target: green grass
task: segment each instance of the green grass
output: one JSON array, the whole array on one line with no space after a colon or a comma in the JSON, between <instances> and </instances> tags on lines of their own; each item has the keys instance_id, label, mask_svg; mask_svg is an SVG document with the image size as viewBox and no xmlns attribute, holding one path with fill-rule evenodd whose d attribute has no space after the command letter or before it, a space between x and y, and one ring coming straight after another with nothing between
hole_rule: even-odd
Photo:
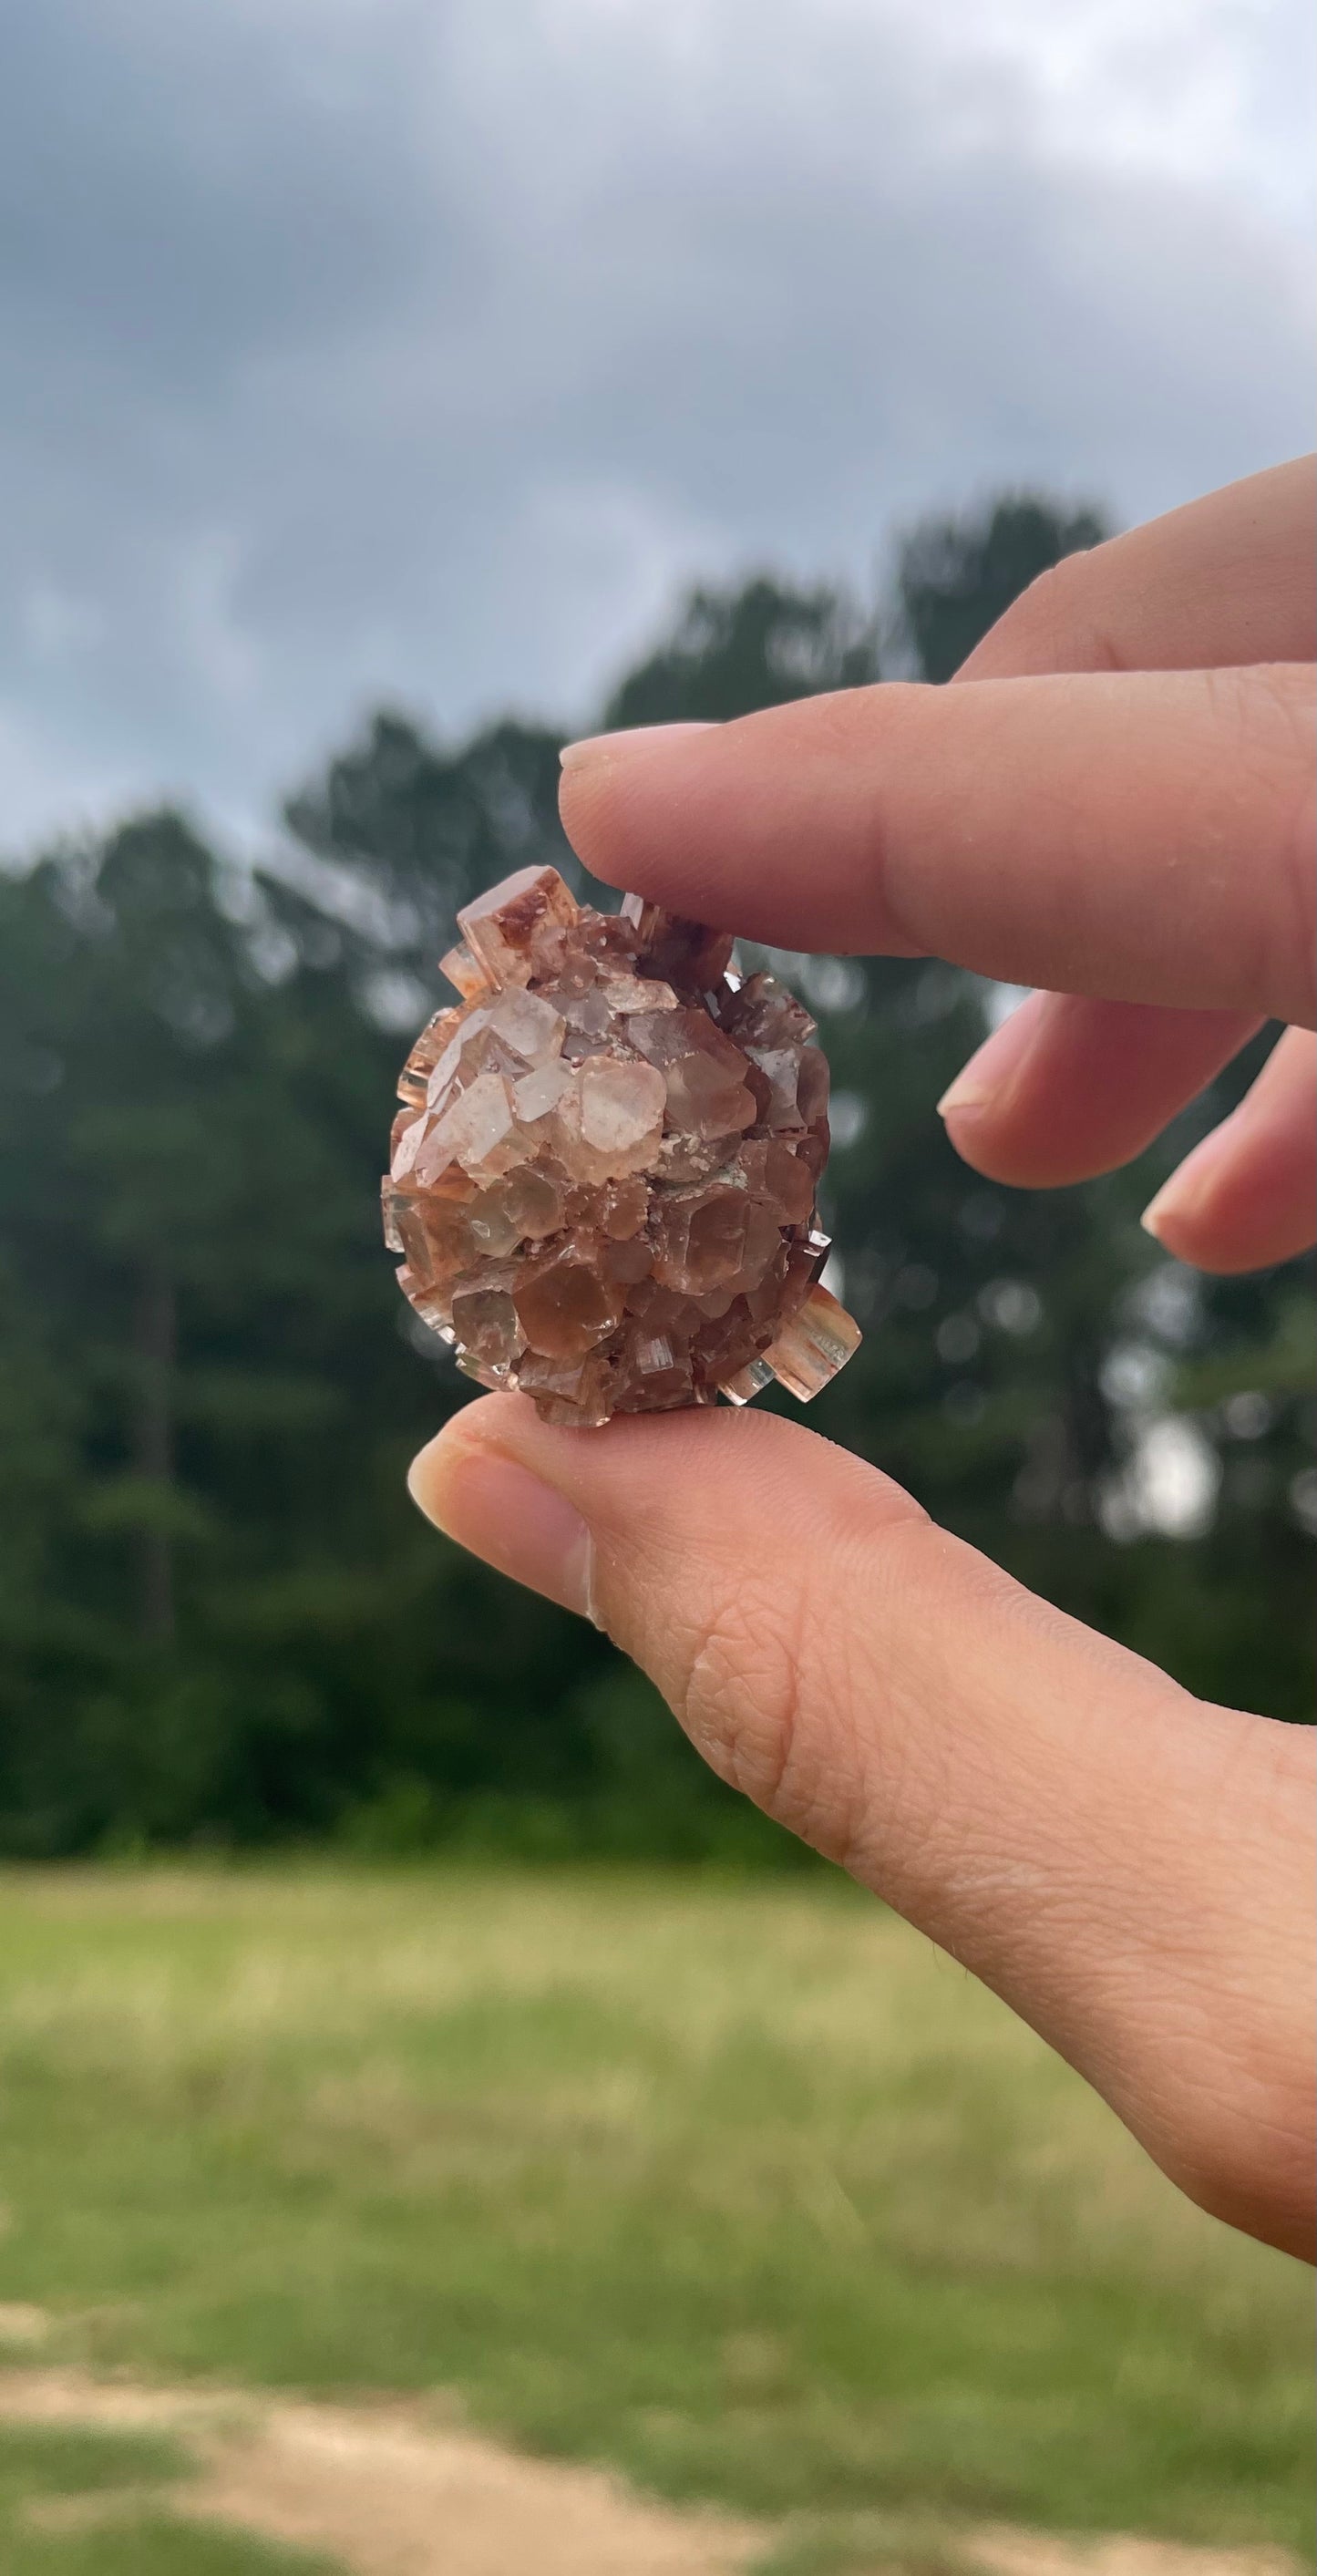
<instances>
[{"instance_id":1,"label":"green grass","mask_svg":"<svg viewBox=\"0 0 1317 2576\"><path fill-rule=\"evenodd\" d=\"M149 2492L184 2480L195 2466L184 2447L164 2438L128 2433L103 2433L45 2426L0 2425L0 2549L5 2576L335 2576L328 2562L237 2535L193 2526L168 2511L168 2496Z\"/></svg>"},{"instance_id":2,"label":"green grass","mask_svg":"<svg viewBox=\"0 0 1317 2576\"><path fill-rule=\"evenodd\" d=\"M793 2564L844 2565L848 2532L989 2519L1303 2546L1309 2525L1311 2368L1306 2276L1184 2205L1086 2089L991 1998L897 1922L837 1881L728 1885L658 1876L532 1876L473 1870L424 1873L10 1873L0 1884L0 2298L55 2311L61 2357L310 2390L452 2388L480 2421L534 2447L613 2461L649 2487L790 2519ZM216 2538L197 2572L267 2564ZM82 2560L50 2558L50 2576L81 2576Z\"/></svg>"}]
</instances>

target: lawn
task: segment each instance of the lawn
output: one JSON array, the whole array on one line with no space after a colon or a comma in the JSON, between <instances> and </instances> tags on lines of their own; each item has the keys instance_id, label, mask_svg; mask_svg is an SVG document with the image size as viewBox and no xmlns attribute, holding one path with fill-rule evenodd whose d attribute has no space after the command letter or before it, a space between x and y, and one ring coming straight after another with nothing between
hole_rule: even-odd
<instances>
[{"instance_id":1,"label":"lawn","mask_svg":"<svg viewBox=\"0 0 1317 2576\"><path fill-rule=\"evenodd\" d=\"M992 2522L1304 2545L1310 2525L1311 2353L1306 2275L1184 2206L1085 2087L964 1974L844 1884L451 1869L8 1873L0 1882L0 2301L37 2304L56 2316L51 2358L317 2392L453 2390L474 2421L533 2448L612 2462L653 2490L785 2520L794 2564L853 2565L861 2531ZM37 2564L81 2573L70 2542Z\"/></svg>"},{"instance_id":2,"label":"lawn","mask_svg":"<svg viewBox=\"0 0 1317 2576\"><path fill-rule=\"evenodd\" d=\"M170 2489L187 2478L194 2465L183 2446L151 2436L0 2425L0 2546L5 2576L340 2576L340 2571L304 2553L267 2548L259 2540L193 2525L170 2511Z\"/></svg>"}]
</instances>

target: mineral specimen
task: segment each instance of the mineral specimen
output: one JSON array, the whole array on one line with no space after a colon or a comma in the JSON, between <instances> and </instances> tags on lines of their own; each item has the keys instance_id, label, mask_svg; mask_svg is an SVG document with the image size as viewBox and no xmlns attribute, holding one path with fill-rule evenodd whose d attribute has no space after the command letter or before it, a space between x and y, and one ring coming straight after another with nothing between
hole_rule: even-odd
<instances>
[{"instance_id":1,"label":"mineral specimen","mask_svg":"<svg viewBox=\"0 0 1317 2576\"><path fill-rule=\"evenodd\" d=\"M828 1070L805 1009L770 975L730 972L732 940L629 896L616 916L578 906L557 871L542 867L511 876L458 915L462 941L441 963L461 1002L436 1014L406 1061L383 1196L386 1243L403 1258L398 1281L414 1307L482 1386L523 1389L548 1421L596 1427L615 1415L748 1400L775 1377L803 1402L819 1391L857 1347L859 1330L818 1279L830 1245L816 1225L815 1190L828 1153Z\"/></svg>"}]
</instances>

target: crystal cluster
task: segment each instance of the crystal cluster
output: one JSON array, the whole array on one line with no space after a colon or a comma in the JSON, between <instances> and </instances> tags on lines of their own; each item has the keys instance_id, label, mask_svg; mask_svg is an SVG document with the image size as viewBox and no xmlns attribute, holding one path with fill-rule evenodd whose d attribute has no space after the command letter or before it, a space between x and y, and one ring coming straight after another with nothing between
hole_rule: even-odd
<instances>
[{"instance_id":1,"label":"crystal cluster","mask_svg":"<svg viewBox=\"0 0 1317 2576\"><path fill-rule=\"evenodd\" d=\"M596 1427L614 1415L748 1400L775 1378L801 1400L809 1400L852 1355L859 1330L818 1280L829 1246L816 1224L815 1193L828 1151L828 1070L805 1009L770 975L729 972L732 940L629 897L615 916L578 906L557 871L543 867L509 877L458 915L462 942L441 962L461 1001L429 1022L406 1061L383 1194L386 1242L403 1257L398 1281L414 1307L482 1386L523 1389L550 1422Z\"/></svg>"}]
</instances>

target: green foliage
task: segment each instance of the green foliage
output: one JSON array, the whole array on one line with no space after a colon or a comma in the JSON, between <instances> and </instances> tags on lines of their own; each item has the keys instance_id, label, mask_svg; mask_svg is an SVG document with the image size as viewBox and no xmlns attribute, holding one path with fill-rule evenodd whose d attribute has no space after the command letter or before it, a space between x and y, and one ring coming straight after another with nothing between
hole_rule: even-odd
<instances>
[{"instance_id":1,"label":"green foliage","mask_svg":"<svg viewBox=\"0 0 1317 2576\"><path fill-rule=\"evenodd\" d=\"M867 684L879 676L876 623L840 593L822 587L804 593L761 575L733 591L694 590L681 610L673 634L618 686L605 707L603 721L609 729L688 720L724 720L824 691Z\"/></svg>"},{"instance_id":2,"label":"green foliage","mask_svg":"<svg viewBox=\"0 0 1317 2576\"><path fill-rule=\"evenodd\" d=\"M0 1883L0 2167L13 2224L0 2242L0 2299L41 2304L53 2321L47 2350L81 2366L226 2386L457 2391L473 2419L537 2451L612 2462L645 2487L787 2519L794 2563L869 2572L924 2515L946 2533L1003 2520L1053 2529L1305 2546L1311 2519L1309 2294L1301 2269L1190 2208L1079 2078L985 1990L837 1876L730 1884L717 1872L295 1869L24 1872Z\"/></svg>"},{"instance_id":3,"label":"green foliage","mask_svg":"<svg viewBox=\"0 0 1317 2576\"><path fill-rule=\"evenodd\" d=\"M40 2424L0 2423L0 2511L12 2514L15 2504L35 2493L60 2496L106 2493L120 2488L177 2481L191 2466L186 2452L173 2440L158 2434L107 2433L88 2429Z\"/></svg>"},{"instance_id":4,"label":"green foliage","mask_svg":"<svg viewBox=\"0 0 1317 2576\"><path fill-rule=\"evenodd\" d=\"M378 1237L377 1184L403 1038L432 1006L457 904L532 858L574 869L556 818L556 736L508 720L449 750L385 713L289 805L280 860L254 875L223 864L183 815L156 812L0 878L0 1429L7 1487L0 1529L0 1849L23 1855L337 1834L362 1851L467 1845L761 1856L786 1846L720 1790L593 1633L461 1560L419 1524L402 1489L405 1460L465 1394L439 1347L399 1301ZM934 962L795 959L787 967L818 1011L837 1074L838 1138L827 1198L865 1348L815 1412L820 1426L909 1482L933 1511L1061 1603L1159 1658L1199 1689L1292 1716L1307 1709L1304 1522L1317 1518L1304 1370L1313 1321L1307 1271L1198 1288L1159 1258L1136 1224L1138 1207L1208 1104L1133 1174L1037 1198L981 1184L951 1154L931 1105L983 1030L986 995L974 979ZM723 715L876 676L878 623L842 596L758 577L737 591L694 593L667 640L613 694L611 723ZM1018 499L912 535L898 570L903 619L930 675L941 675L1042 565L1099 533L1092 516ZM1197 1537L1159 1534L1139 1499L1150 1431L1175 1414L1221 1473L1216 1517Z\"/></svg>"},{"instance_id":5,"label":"green foliage","mask_svg":"<svg viewBox=\"0 0 1317 2576\"><path fill-rule=\"evenodd\" d=\"M184 2447L163 2436L40 2424L0 2423L0 2544L6 2576L337 2576L327 2561L236 2534L193 2524L169 2512L167 2495L157 2498L141 2491L177 2485L196 2469Z\"/></svg>"},{"instance_id":6,"label":"green foliage","mask_svg":"<svg viewBox=\"0 0 1317 2576\"><path fill-rule=\"evenodd\" d=\"M6 2563L6 2576L342 2576L342 2571L318 2555L313 2559L302 2551L152 2513L145 2513L78 2533L55 2536L15 2534Z\"/></svg>"},{"instance_id":7,"label":"green foliage","mask_svg":"<svg viewBox=\"0 0 1317 2576\"><path fill-rule=\"evenodd\" d=\"M997 619L1028 586L1066 556L1096 545L1109 533L1101 513L1086 507L1068 513L1030 495L1009 495L964 518L928 521L909 536L901 552L898 589L903 621L922 677L937 683L949 680Z\"/></svg>"}]
</instances>

